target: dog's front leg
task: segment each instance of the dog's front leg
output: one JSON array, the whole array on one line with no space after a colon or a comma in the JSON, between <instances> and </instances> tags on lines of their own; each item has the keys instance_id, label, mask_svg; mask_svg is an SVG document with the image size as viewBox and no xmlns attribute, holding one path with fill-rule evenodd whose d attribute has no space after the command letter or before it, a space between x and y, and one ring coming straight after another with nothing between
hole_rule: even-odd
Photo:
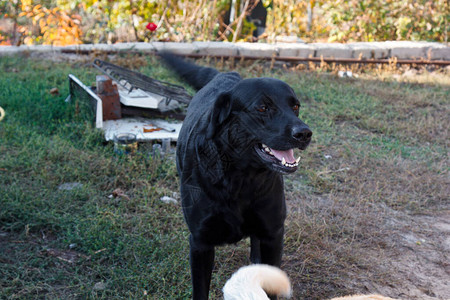
<instances>
[{"instance_id":1,"label":"dog's front leg","mask_svg":"<svg viewBox=\"0 0 450 300\"><path fill-rule=\"evenodd\" d=\"M281 229L274 237L270 238L261 239L259 243L260 247L261 263L270 265L280 267L281 263L283 248L284 229ZM272 300L276 300L279 298L274 295L267 295Z\"/></svg>"},{"instance_id":2,"label":"dog's front leg","mask_svg":"<svg viewBox=\"0 0 450 300\"><path fill-rule=\"evenodd\" d=\"M276 234L269 238L260 238L261 264L266 264L274 266L280 267L283 249L283 245L284 229L278 230Z\"/></svg>"},{"instance_id":3,"label":"dog's front leg","mask_svg":"<svg viewBox=\"0 0 450 300\"><path fill-rule=\"evenodd\" d=\"M256 264L260 264L261 262L261 250L260 241L256 236L252 235L250 238L251 245L250 252L250 259L251 263Z\"/></svg>"},{"instance_id":4,"label":"dog's front leg","mask_svg":"<svg viewBox=\"0 0 450 300\"><path fill-rule=\"evenodd\" d=\"M191 235L190 238L190 255L191 277L193 289L193 300L207 300L208 298L212 272L214 261L215 252L214 247L209 247L201 246L197 245Z\"/></svg>"}]
</instances>

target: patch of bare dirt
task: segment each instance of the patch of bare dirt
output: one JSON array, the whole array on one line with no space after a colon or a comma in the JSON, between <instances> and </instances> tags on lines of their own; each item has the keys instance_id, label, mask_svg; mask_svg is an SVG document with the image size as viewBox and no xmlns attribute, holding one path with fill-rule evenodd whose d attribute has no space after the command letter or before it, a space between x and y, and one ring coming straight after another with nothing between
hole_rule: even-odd
<instances>
[{"instance_id":1,"label":"patch of bare dirt","mask_svg":"<svg viewBox=\"0 0 450 300\"><path fill-rule=\"evenodd\" d=\"M450 211L441 212L435 215L408 215L400 212L390 211L385 216L385 222L382 226L389 234L382 237L382 241L389 246L385 248L373 247L364 248L372 269L372 273L368 279L350 281L350 286L358 290L363 289L401 299L449 299L450 295ZM386 279L382 280L376 279L377 274L384 274Z\"/></svg>"},{"instance_id":2,"label":"patch of bare dirt","mask_svg":"<svg viewBox=\"0 0 450 300\"><path fill-rule=\"evenodd\" d=\"M353 203L351 198L344 199L335 195L294 198L289 201L289 215L287 226L286 254L284 260L284 268L292 279L295 296L299 299L329 299L333 297L352 294L379 294L398 299L425 300L438 299L450 299L450 209L446 209L419 215L393 209L384 204L362 203Z\"/></svg>"}]
</instances>

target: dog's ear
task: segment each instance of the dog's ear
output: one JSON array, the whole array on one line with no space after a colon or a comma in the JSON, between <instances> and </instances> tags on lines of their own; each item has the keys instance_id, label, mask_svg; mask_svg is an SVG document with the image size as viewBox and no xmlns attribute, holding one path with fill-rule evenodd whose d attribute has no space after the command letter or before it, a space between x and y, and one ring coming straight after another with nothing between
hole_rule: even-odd
<instances>
[{"instance_id":1,"label":"dog's ear","mask_svg":"<svg viewBox=\"0 0 450 300\"><path fill-rule=\"evenodd\" d=\"M220 94L215 102L210 114L210 122L207 128L206 137L207 139L211 139L217 134L225 120L230 116L232 108L232 103L231 94L227 93Z\"/></svg>"}]
</instances>

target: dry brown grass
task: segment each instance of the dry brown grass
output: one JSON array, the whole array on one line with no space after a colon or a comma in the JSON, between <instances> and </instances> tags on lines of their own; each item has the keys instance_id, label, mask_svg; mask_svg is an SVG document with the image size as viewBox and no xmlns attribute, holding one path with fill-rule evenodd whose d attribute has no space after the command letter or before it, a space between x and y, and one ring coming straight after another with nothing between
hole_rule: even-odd
<instances>
[{"instance_id":1,"label":"dry brown grass","mask_svg":"<svg viewBox=\"0 0 450 300\"><path fill-rule=\"evenodd\" d=\"M440 251L449 248L441 245L449 238L450 186L448 163L448 118L450 106L450 77L443 72L438 72L442 77L428 74L426 70L422 70L423 74L411 78L397 77L395 72L379 74L367 72L358 79L344 80L323 74L324 81L330 85L341 84L343 93L356 87L359 94L363 94L376 104L371 112L360 112L355 116L332 110L329 115L340 137L330 142L318 142L309 149L303 162L311 184L302 183L302 177L287 178L288 201L290 209L287 223L285 268L292 278L297 299L324 299L332 296L356 293L384 293L388 296L409 299L443 299L450 289L446 283L448 278L448 255ZM440 223L441 227L434 226L433 222ZM433 257L433 261L427 261L426 257Z\"/></svg>"}]
</instances>

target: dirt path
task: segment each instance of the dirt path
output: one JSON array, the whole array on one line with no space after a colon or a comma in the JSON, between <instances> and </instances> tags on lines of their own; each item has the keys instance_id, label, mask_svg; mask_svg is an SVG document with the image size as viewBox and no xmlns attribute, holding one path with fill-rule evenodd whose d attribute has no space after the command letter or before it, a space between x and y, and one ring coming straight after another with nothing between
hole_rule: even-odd
<instances>
[{"instance_id":1,"label":"dirt path","mask_svg":"<svg viewBox=\"0 0 450 300\"><path fill-rule=\"evenodd\" d=\"M294 193L288 204L289 210L288 215L286 248L283 267L291 278L296 299L329 299L333 297L351 294L379 294L397 299L426 300L436 299L443 300L450 300L450 212L449 208L430 211L425 214L414 214L401 210L396 210L379 203L355 204L336 195L318 195L294 198Z\"/></svg>"},{"instance_id":2,"label":"dirt path","mask_svg":"<svg viewBox=\"0 0 450 300\"><path fill-rule=\"evenodd\" d=\"M355 286L364 286L370 291L377 291L382 294L394 296L403 299L450 299L450 211L443 211L433 215L421 215L413 216L398 212L394 212L387 217L385 226L389 226L392 231L392 235L386 237L386 245L393 245L382 249L372 249L367 252L372 256L371 260L376 272L380 274L389 274L390 282L386 280L386 285L378 282L363 281L358 283L354 282Z\"/></svg>"}]
</instances>

